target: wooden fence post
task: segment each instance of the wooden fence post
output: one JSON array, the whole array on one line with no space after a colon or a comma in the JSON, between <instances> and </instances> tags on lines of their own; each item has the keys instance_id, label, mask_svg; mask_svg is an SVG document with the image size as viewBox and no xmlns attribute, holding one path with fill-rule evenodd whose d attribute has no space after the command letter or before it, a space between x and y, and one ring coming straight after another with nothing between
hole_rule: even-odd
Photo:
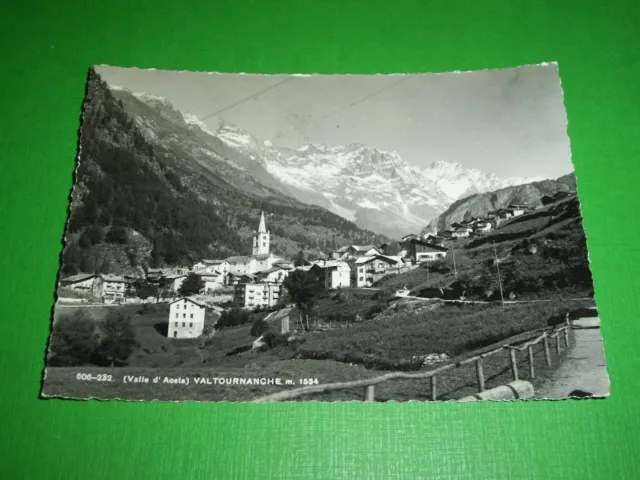
<instances>
[{"instance_id":1,"label":"wooden fence post","mask_svg":"<svg viewBox=\"0 0 640 480\"><path fill-rule=\"evenodd\" d=\"M546 362L549 367L551 365L551 361L549 349L549 345L547 332L543 332L543 342L545 354Z\"/></svg>"},{"instance_id":2,"label":"wooden fence post","mask_svg":"<svg viewBox=\"0 0 640 480\"><path fill-rule=\"evenodd\" d=\"M480 393L484 391L485 391L485 380L483 370L482 358L478 358L478 360L476 360L476 372L478 384L479 391Z\"/></svg>"},{"instance_id":3,"label":"wooden fence post","mask_svg":"<svg viewBox=\"0 0 640 480\"><path fill-rule=\"evenodd\" d=\"M565 343L566 347L569 347L569 335L571 328L571 324L569 320L567 320L565 329L564 330L564 335Z\"/></svg>"},{"instance_id":4,"label":"wooden fence post","mask_svg":"<svg viewBox=\"0 0 640 480\"><path fill-rule=\"evenodd\" d=\"M511 347L508 347L512 373L513 375L514 381L518 381L518 374L515 349Z\"/></svg>"},{"instance_id":5,"label":"wooden fence post","mask_svg":"<svg viewBox=\"0 0 640 480\"><path fill-rule=\"evenodd\" d=\"M437 397L436 384L437 386L436 375L434 375L430 377L430 391L431 399L432 401L436 401Z\"/></svg>"},{"instance_id":6,"label":"wooden fence post","mask_svg":"<svg viewBox=\"0 0 640 480\"><path fill-rule=\"evenodd\" d=\"M374 402L375 394L375 389L374 385L367 385L365 391L365 402Z\"/></svg>"},{"instance_id":7,"label":"wooden fence post","mask_svg":"<svg viewBox=\"0 0 640 480\"><path fill-rule=\"evenodd\" d=\"M531 379L535 378L534 361L533 349L533 345L528 345L528 350L529 370L529 375Z\"/></svg>"},{"instance_id":8,"label":"wooden fence post","mask_svg":"<svg viewBox=\"0 0 640 480\"><path fill-rule=\"evenodd\" d=\"M559 357L561 349L560 337L560 333L558 332L557 332L555 337L556 341L556 353Z\"/></svg>"}]
</instances>

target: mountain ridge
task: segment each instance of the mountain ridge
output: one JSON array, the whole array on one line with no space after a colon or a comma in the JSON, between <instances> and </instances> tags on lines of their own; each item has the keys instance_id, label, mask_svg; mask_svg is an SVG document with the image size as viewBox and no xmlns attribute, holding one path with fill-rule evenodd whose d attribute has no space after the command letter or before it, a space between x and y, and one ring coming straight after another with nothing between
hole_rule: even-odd
<instances>
[{"instance_id":1,"label":"mountain ridge","mask_svg":"<svg viewBox=\"0 0 640 480\"><path fill-rule=\"evenodd\" d=\"M535 179L515 177L501 178L496 175L442 160L435 160L426 167L417 167L409 164L395 151L388 151L358 143L339 145L312 143L296 148L277 146L268 140L261 141L249 132L230 124L222 124L216 130L211 129L196 116L190 113L179 113L168 99L142 93L132 93L136 98L174 120L207 137L204 141L223 154L233 166L256 178L259 182L301 202L320 206L356 223L359 227L379 232L391 237L421 229L458 199L476 193L481 193L512 185L528 183Z\"/></svg>"}]
</instances>

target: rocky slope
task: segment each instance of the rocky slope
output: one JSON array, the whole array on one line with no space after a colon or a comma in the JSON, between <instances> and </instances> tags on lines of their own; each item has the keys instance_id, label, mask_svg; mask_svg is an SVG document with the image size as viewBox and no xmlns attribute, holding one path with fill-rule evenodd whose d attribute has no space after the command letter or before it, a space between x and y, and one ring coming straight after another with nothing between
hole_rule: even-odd
<instances>
[{"instance_id":1,"label":"rocky slope","mask_svg":"<svg viewBox=\"0 0 640 480\"><path fill-rule=\"evenodd\" d=\"M542 197L562 191L575 191L576 187L575 175L571 173L554 180L547 180L503 188L495 191L471 195L455 202L447 209L430 223L421 233L425 233L445 230L453 223L473 217L484 217L489 211L506 207L511 204L539 205Z\"/></svg>"}]
</instances>

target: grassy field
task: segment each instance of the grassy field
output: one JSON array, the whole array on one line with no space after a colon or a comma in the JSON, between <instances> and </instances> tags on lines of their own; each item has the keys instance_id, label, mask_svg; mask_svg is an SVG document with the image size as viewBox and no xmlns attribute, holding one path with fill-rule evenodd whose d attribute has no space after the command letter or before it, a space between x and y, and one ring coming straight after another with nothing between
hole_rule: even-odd
<instances>
[{"instance_id":1,"label":"grassy field","mask_svg":"<svg viewBox=\"0 0 640 480\"><path fill-rule=\"evenodd\" d=\"M90 367L48 367L43 392L47 395L64 397L145 400L246 401L287 388L302 386L299 379L310 378L325 383L355 380L377 376L389 371L421 369L419 356L435 353L445 353L455 361L506 343L524 341L549 324L549 319L573 309L594 305L592 301L572 302L546 302L506 305L504 309L495 304L475 305L433 303L407 299L399 301L374 319L335 325L331 329L296 333L305 340L296 346L285 345L268 350L250 349L255 338L250 335L251 324L225 328L209 339L174 340L164 336L169 308L165 305L86 308L87 319L94 322L102 318L110 308L124 308L131 315L139 344L124 367L108 368ZM442 400L459 398L476 392L477 386L473 364L447 372L438 381L438 398ZM428 400L430 393L428 380L398 380L376 386L376 399L383 401ZM508 382L511 374L506 351L486 359L484 365L487 389ZM194 378L278 378L292 381L293 385L220 385L196 384ZM156 383L123 383L124 375L191 378L189 385ZM300 400L362 400L362 388L318 395ZM546 367L541 345L535 348L537 381L544 379L557 364ZM380 293L369 290L354 292L361 307L366 307ZM77 373L106 373L113 376L111 382L80 380ZM346 292L342 292L342 299L329 296L324 299L326 312L339 312ZM526 353L518 353L522 379L528 376ZM207 314L206 324L212 325L217 317ZM64 307L57 315L75 310Z\"/></svg>"},{"instance_id":2,"label":"grassy field","mask_svg":"<svg viewBox=\"0 0 640 480\"><path fill-rule=\"evenodd\" d=\"M179 401L250 401L265 395L302 386L301 379L318 379L320 383L342 382L375 377L384 373L357 365L351 365L330 360L290 360L258 361L244 367L233 367L227 366L156 369L150 368L48 367L43 392L47 396L86 399L90 398L109 399ZM478 389L474 365L466 365L449 371L438 377L438 400L452 400L476 393ZM387 382L375 387L376 401L430 401L430 388L428 380L399 380ZM525 352L518 353L519 378L532 381L535 386L541 385L562 360L567 351L563 348L559 358L552 347L552 366L546 366L542 344L534 348L535 380L529 378L527 357ZM507 351L484 359L486 389L507 383L512 380ZM293 385L220 385L198 384L193 380L197 378L280 378L283 383L290 379ZM348 389L300 397L297 401L350 401L363 399L363 389ZM111 374L113 382L79 380L77 374ZM150 383L123 383L124 375L145 376L150 379ZM161 383L164 378L189 378L189 385ZM508 342L515 342L529 338L530 334L511 338ZM155 376L161 376L159 383L152 383ZM492 350L497 344L489 346L482 350ZM472 353L453 359L459 361Z\"/></svg>"},{"instance_id":3,"label":"grassy field","mask_svg":"<svg viewBox=\"0 0 640 480\"><path fill-rule=\"evenodd\" d=\"M330 359L351 363L365 364L370 367L391 370L404 369L411 370L416 368L416 362L413 357L434 353L446 353L451 358L524 332L546 327L550 318L564 314L568 307L567 302L551 301L546 302L506 305L504 309L497 305L470 305L426 304L418 302L400 303L373 320L356 324L344 329L336 329L312 334L300 348L301 358ZM580 308L593 305L592 300L572 302L571 308Z\"/></svg>"}]
</instances>

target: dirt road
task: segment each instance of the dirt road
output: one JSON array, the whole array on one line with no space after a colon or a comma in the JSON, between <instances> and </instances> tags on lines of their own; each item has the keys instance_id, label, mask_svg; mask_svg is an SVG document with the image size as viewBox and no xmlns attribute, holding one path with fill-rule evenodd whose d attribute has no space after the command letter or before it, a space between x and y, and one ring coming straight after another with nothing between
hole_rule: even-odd
<instances>
[{"instance_id":1,"label":"dirt road","mask_svg":"<svg viewBox=\"0 0 640 480\"><path fill-rule=\"evenodd\" d=\"M535 398L567 398L571 392L578 391L588 393L592 396L604 397L609 395L609 380L605 365L605 359L599 317L576 319L572 322L573 328L573 344L566 358L563 363L544 384L537 388Z\"/></svg>"}]
</instances>

